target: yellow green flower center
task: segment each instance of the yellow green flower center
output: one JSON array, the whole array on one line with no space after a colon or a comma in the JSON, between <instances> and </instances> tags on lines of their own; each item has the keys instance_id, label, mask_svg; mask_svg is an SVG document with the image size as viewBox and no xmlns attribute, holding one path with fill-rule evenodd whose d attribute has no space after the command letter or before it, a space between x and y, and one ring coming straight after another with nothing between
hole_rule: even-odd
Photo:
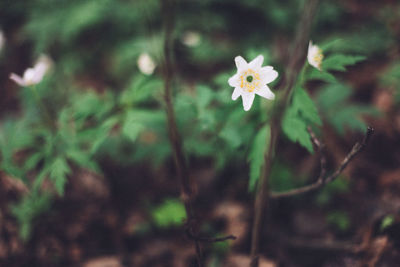
<instances>
[{"instance_id":1,"label":"yellow green flower center","mask_svg":"<svg viewBox=\"0 0 400 267\"><path fill-rule=\"evenodd\" d=\"M260 74L251 69L247 69L249 70L243 72L240 77L240 87L248 92L252 92L257 88L260 86Z\"/></svg>"},{"instance_id":2,"label":"yellow green flower center","mask_svg":"<svg viewBox=\"0 0 400 267\"><path fill-rule=\"evenodd\" d=\"M314 58L314 60L318 65L319 66L320 66L324 57L322 53L322 50L320 49L317 50L319 51L315 54L313 60Z\"/></svg>"}]
</instances>

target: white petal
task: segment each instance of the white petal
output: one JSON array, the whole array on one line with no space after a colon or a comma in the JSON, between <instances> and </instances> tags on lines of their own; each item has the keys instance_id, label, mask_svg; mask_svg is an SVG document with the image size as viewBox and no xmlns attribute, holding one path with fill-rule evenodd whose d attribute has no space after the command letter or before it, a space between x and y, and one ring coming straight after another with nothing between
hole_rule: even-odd
<instances>
[{"instance_id":1,"label":"white petal","mask_svg":"<svg viewBox=\"0 0 400 267\"><path fill-rule=\"evenodd\" d=\"M263 84L267 84L275 80L278 76L278 72L272 69L265 69L263 68L260 73L261 75L261 79Z\"/></svg>"},{"instance_id":2,"label":"white petal","mask_svg":"<svg viewBox=\"0 0 400 267\"><path fill-rule=\"evenodd\" d=\"M233 75L233 76L229 78L228 83L230 86L234 87L238 87L239 85L239 76L240 75L237 74Z\"/></svg>"},{"instance_id":3,"label":"white petal","mask_svg":"<svg viewBox=\"0 0 400 267\"><path fill-rule=\"evenodd\" d=\"M23 79L26 85L32 85L36 84L41 81L40 73L39 73L33 68L29 68L24 72Z\"/></svg>"},{"instance_id":4,"label":"white petal","mask_svg":"<svg viewBox=\"0 0 400 267\"><path fill-rule=\"evenodd\" d=\"M244 110L246 111L250 110L251 107L253 103L255 96L255 94L254 93L244 92L242 94L242 99Z\"/></svg>"},{"instance_id":5,"label":"white petal","mask_svg":"<svg viewBox=\"0 0 400 267\"><path fill-rule=\"evenodd\" d=\"M236 87L233 92L232 96L232 100L236 100L242 93L243 90L241 88L237 87Z\"/></svg>"},{"instance_id":6,"label":"white petal","mask_svg":"<svg viewBox=\"0 0 400 267\"><path fill-rule=\"evenodd\" d=\"M235 61L237 68L239 71L244 70L248 68L248 65L244 58L240 56L236 56L238 57L235 57Z\"/></svg>"},{"instance_id":7,"label":"white petal","mask_svg":"<svg viewBox=\"0 0 400 267\"><path fill-rule=\"evenodd\" d=\"M40 82L44 76L48 71L51 67L53 63L51 59L51 58L46 55L41 55L37 61L34 67L36 73L38 78L40 78L39 81Z\"/></svg>"},{"instance_id":8,"label":"white petal","mask_svg":"<svg viewBox=\"0 0 400 267\"><path fill-rule=\"evenodd\" d=\"M143 74L150 75L153 73L156 67L156 63L153 60L148 53L141 53L137 61L137 64L139 69Z\"/></svg>"},{"instance_id":9,"label":"white petal","mask_svg":"<svg viewBox=\"0 0 400 267\"><path fill-rule=\"evenodd\" d=\"M23 79L18 75L14 73L11 73L11 74L9 78L14 81L19 85L22 86L26 86L26 85Z\"/></svg>"},{"instance_id":10,"label":"white petal","mask_svg":"<svg viewBox=\"0 0 400 267\"><path fill-rule=\"evenodd\" d=\"M249 64L249 68L253 69L257 69L261 68L264 58L262 55L257 56L254 60L252 60Z\"/></svg>"},{"instance_id":11,"label":"white petal","mask_svg":"<svg viewBox=\"0 0 400 267\"><path fill-rule=\"evenodd\" d=\"M308 57L309 57L312 50L313 45L311 40L309 41L308 52Z\"/></svg>"},{"instance_id":12,"label":"white petal","mask_svg":"<svg viewBox=\"0 0 400 267\"><path fill-rule=\"evenodd\" d=\"M268 72L274 69L273 68L272 66L265 66L261 68L261 72Z\"/></svg>"},{"instance_id":13,"label":"white petal","mask_svg":"<svg viewBox=\"0 0 400 267\"><path fill-rule=\"evenodd\" d=\"M274 93L272 92L268 86L265 85L260 88L260 89L256 91L256 95L257 93L258 95L267 99L273 100L275 97Z\"/></svg>"}]
</instances>

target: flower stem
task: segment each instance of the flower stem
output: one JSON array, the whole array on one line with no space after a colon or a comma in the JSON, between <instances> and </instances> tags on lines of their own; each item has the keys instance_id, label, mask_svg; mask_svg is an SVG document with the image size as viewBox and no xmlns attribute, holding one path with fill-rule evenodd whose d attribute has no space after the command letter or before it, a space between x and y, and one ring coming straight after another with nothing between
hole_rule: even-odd
<instances>
[{"instance_id":1,"label":"flower stem","mask_svg":"<svg viewBox=\"0 0 400 267\"><path fill-rule=\"evenodd\" d=\"M165 31L164 50L163 74L164 80L164 99L166 107L167 123L169 138L172 150L177 175L180 182L181 190L181 197L184 204L187 216L186 230L189 236L197 236L196 221L192 203L195 195L193 191L186 159L185 158L182 146L182 140L177 127L173 104L172 101L172 90L171 85L173 78L173 66L171 54L171 48L174 19L174 11L173 0L161 0L163 14L164 14ZM194 243L196 251L197 263L199 267L203 266L202 252L199 239L192 239Z\"/></svg>"},{"instance_id":2,"label":"flower stem","mask_svg":"<svg viewBox=\"0 0 400 267\"><path fill-rule=\"evenodd\" d=\"M34 84L31 88L31 92L32 91L37 102L42 112L42 114L44 114L45 119L47 122L47 123L51 129L55 129L55 125L53 119L52 119L48 110L41 99L37 91L37 89L35 85Z\"/></svg>"},{"instance_id":3,"label":"flower stem","mask_svg":"<svg viewBox=\"0 0 400 267\"><path fill-rule=\"evenodd\" d=\"M256 193L254 208L254 217L251 240L251 258L250 267L259 267L259 262L260 240L262 236L263 220L264 214L267 207L269 195L269 178L277 141L281 130L281 122L285 111L290 101L290 98L295 87L300 72L304 63L306 50L309 39L312 21L318 5L319 0L308 0L305 4L300 23L299 24L296 37L290 58L291 60L288 64L284 81L282 87L283 94L275 106L271 120L271 138L268 149L264 157L264 162L260 176L258 189Z\"/></svg>"}]
</instances>

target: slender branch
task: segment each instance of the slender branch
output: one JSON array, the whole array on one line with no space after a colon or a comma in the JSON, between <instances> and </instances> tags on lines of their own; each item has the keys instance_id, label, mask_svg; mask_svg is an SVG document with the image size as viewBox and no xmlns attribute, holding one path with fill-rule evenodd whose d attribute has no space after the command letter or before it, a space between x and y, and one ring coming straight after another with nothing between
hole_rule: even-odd
<instances>
[{"instance_id":1,"label":"slender branch","mask_svg":"<svg viewBox=\"0 0 400 267\"><path fill-rule=\"evenodd\" d=\"M283 84L282 82L283 95L282 99L278 102L271 119L271 139L269 143L269 147L264 157L264 162L260 176L258 189L256 195L254 210L254 217L251 240L251 258L250 267L258 267L260 239L263 219L267 205L267 201L269 197L269 177L275 149L278 137L281 130L281 121L286 108L289 102L298 76L300 72L306 56L306 50L309 39L312 21L318 5L319 0L308 0L305 5L300 22L298 27L293 49L290 54L290 60L286 69L286 74Z\"/></svg>"},{"instance_id":2,"label":"slender branch","mask_svg":"<svg viewBox=\"0 0 400 267\"><path fill-rule=\"evenodd\" d=\"M170 143L172 148L174 161L177 174L181 187L181 195L185 208L187 216L187 233L192 233L196 237L195 221L196 223L195 216L192 206L192 201L194 197L194 192L192 188L192 184L190 179L188 167L183 151L181 138L177 127L172 100L171 84L174 75L173 70L173 66L171 52L172 36L174 24L174 0L161 0L162 12L164 15L165 30L163 71L164 83L164 99L166 106L167 124ZM195 245L197 261L199 267L203 267L202 252L199 241L195 239L192 239Z\"/></svg>"},{"instance_id":3,"label":"slender branch","mask_svg":"<svg viewBox=\"0 0 400 267\"><path fill-rule=\"evenodd\" d=\"M357 142L352 148L350 152L346 156L338 167L335 172L325 178L326 168L326 161L324 155L321 155L321 171L319 176L316 182L312 184L299 188L291 190L284 192L277 192L279 193L270 192L270 198L276 199L278 198L289 197L309 192L314 191L335 180L342 172L356 155L363 150L363 149L368 143L375 129L368 127L365 135L362 142L360 143ZM315 136L312 132L311 137L314 142L318 142L319 146L324 147Z\"/></svg>"},{"instance_id":4,"label":"slender branch","mask_svg":"<svg viewBox=\"0 0 400 267\"><path fill-rule=\"evenodd\" d=\"M174 28L174 0L161 0L162 10L164 17L165 29L164 52L164 59L162 68L164 81L164 98L166 111L169 140L172 148L175 167L181 188L181 197L184 204L187 216L187 220L185 230L187 237L193 241L195 246L196 252L197 263L199 267L203 267L203 260L200 242L220 242L228 240L234 240L237 238L232 235L217 238L209 237L199 237L197 233L197 222L192 203L195 197L196 193L193 188L188 166L183 150L182 141L177 125L172 100L172 90L171 85L174 75L174 68L171 53L173 26Z\"/></svg>"}]
</instances>

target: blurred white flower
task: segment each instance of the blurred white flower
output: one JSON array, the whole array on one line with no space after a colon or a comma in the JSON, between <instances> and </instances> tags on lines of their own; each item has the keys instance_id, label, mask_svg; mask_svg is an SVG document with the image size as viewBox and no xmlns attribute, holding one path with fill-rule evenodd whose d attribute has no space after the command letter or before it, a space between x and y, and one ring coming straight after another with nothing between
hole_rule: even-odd
<instances>
[{"instance_id":1,"label":"blurred white flower","mask_svg":"<svg viewBox=\"0 0 400 267\"><path fill-rule=\"evenodd\" d=\"M184 33L181 40L182 40L182 43L190 47L194 47L200 44L201 37L199 33L197 32L192 31L188 31Z\"/></svg>"},{"instance_id":2,"label":"blurred white flower","mask_svg":"<svg viewBox=\"0 0 400 267\"><path fill-rule=\"evenodd\" d=\"M153 73L156 66L155 62L153 60L148 53L141 53L139 57L137 62L139 70L143 73L147 75L151 75Z\"/></svg>"},{"instance_id":3,"label":"blurred white flower","mask_svg":"<svg viewBox=\"0 0 400 267\"><path fill-rule=\"evenodd\" d=\"M37 84L41 82L44 76L48 71L52 65L52 61L49 57L45 55L41 55L35 64L33 68L29 68L24 72L23 77L20 76L14 73L11 73L10 78L14 81L19 85L24 87L33 85Z\"/></svg>"},{"instance_id":4,"label":"blurred white flower","mask_svg":"<svg viewBox=\"0 0 400 267\"><path fill-rule=\"evenodd\" d=\"M309 64L321 71L321 66L323 58L324 57L322 51L317 45L313 45L311 40L309 43L307 59L308 59Z\"/></svg>"},{"instance_id":5,"label":"blurred white flower","mask_svg":"<svg viewBox=\"0 0 400 267\"><path fill-rule=\"evenodd\" d=\"M5 44L6 39L5 38L4 34L2 30L0 30L0 53Z\"/></svg>"},{"instance_id":6,"label":"blurred white flower","mask_svg":"<svg viewBox=\"0 0 400 267\"><path fill-rule=\"evenodd\" d=\"M232 95L232 99L235 100L240 96L242 96L242 99L244 110L247 111L251 108L253 102L256 94L267 99L273 100L276 96L274 94L266 84L267 84L275 80L278 76L278 72L274 70L272 66L266 66L262 67L262 65L264 58L261 54L248 64L240 55L235 58L235 62L237 67L237 73L231 77L228 81L229 85L235 88Z\"/></svg>"}]
</instances>

